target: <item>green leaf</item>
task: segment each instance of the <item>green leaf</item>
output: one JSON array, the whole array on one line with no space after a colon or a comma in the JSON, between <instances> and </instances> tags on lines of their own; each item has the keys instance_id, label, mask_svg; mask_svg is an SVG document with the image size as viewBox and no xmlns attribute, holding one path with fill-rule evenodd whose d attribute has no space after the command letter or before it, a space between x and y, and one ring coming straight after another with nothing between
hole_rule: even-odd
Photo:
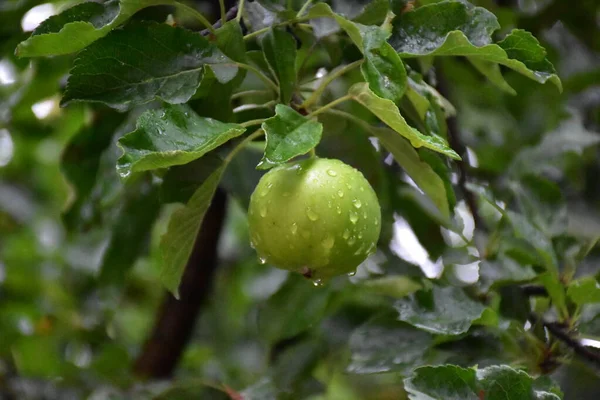
<instances>
[{"instance_id":1,"label":"green leaf","mask_svg":"<svg viewBox=\"0 0 600 400\"><path fill-rule=\"evenodd\" d=\"M521 265L505 254L500 254L496 260L482 260L479 266L480 282L482 289L486 291L492 288L510 284L527 282L533 280L537 275L531 266L527 265Z\"/></svg>"},{"instance_id":2,"label":"green leaf","mask_svg":"<svg viewBox=\"0 0 600 400\"><path fill-rule=\"evenodd\" d=\"M91 45L80 53L71 72L62 104L65 105L73 101L83 101L100 102L120 110L125 110L139 104L146 103L158 98L170 103L184 103L193 96L201 81L205 66L210 66L219 82L226 83L236 76L238 69L216 46L198 33L164 24L140 22L131 24L122 29L116 30Z\"/></svg>"},{"instance_id":3,"label":"green leaf","mask_svg":"<svg viewBox=\"0 0 600 400\"><path fill-rule=\"evenodd\" d=\"M368 109L387 125L410 141L411 145L418 148L425 147L443 154L455 159L460 159L459 155L449 147L445 140L438 136L428 136L423 134L409 125L402 116L396 105L390 100L379 97L370 90L367 83L357 83L350 88L349 93L350 96Z\"/></svg>"},{"instance_id":4,"label":"green leaf","mask_svg":"<svg viewBox=\"0 0 600 400\"><path fill-rule=\"evenodd\" d=\"M146 111L138 120L134 131L124 136L119 140L118 145L123 149L123 155L118 161L117 168L121 177L126 177L135 172L170 167L176 165L182 165L201 157L208 152L245 132L245 128L238 124L226 123L198 116L188 105L166 105L162 109Z\"/></svg>"},{"instance_id":5,"label":"green leaf","mask_svg":"<svg viewBox=\"0 0 600 400\"><path fill-rule=\"evenodd\" d=\"M516 95L518 93L507 83L502 75L499 65L488 61L482 60L476 57L466 57L476 69L485 76L487 77L490 82L500 89L507 93L512 95Z\"/></svg>"},{"instance_id":6,"label":"green leaf","mask_svg":"<svg viewBox=\"0 0 600 400\"><path fill-rule=\"evenodd\" d=\"M563 316L568 316L568 311L566 303L566 297L565 288L561 281L559 277L556 273L546 272L538 275L538 279L541 284L545 287L548 293L550 298L559 312Z\"/></svg>"},{"instance_id":7,"label":"green leaf","mask_svg":"<svg viewBox=\"0 0 600 400\"><path fill-rule=\"evenodd\" d=\"M309 329L316 324L324 315L332 293L329 287L315 288L312 283L300 275L291 273L284 285L273 295L267 301L260 309L258 317L258 327L261 337L272 343L295 336Z\"/></svg>"},{"instance_id":8,"label":"green leaf","mask_svg":"<svg viewBox=\"0 0 600 400\"><path fill-rule=\"evenodd\" d=\"M571 282L567 290L567 295L575 304L580 305L591 303L600 303L600 285L596 279L592 277L585 277Z\"/></svg>"},{"instance_id":9,"label":"green leaf","mask_svg":"<svg viewBox=\"0 0 600 400\"><path fill-rule=\"evenodd\" d=\"M363 41L361 32L359 28L359 24L353 22L334 12L328 4L322 2L314 5L308 12L307 17L311 19L311 24L315 27L314 19L327 18L325 19L332 18L334 22L338 24L346 33L357 47L362 51L363 49ZM315 35L319 38L328 35L337 31L337 28L331 28L331 26L327 26L327 29L320 35L318 29L315 29Z\"/></svg>"},{"instance_id":10,"label":"green leaf","mask_svg":"<svg viewBox=\"0 0 600 400\"><path fill-rule=\"evenodd\" d=\"M299 155L305 154L315 147L319 142L321 138L323 128L321 122L313 121L303 116L291 108L281 104L276 105L276 115L262 123L262 127L266 134L266 140L267 142L264 156L258 166L259 169L268 169L278 164L283 163Z\"/></svg>"},{"instance_id":11,"label":"green leaf","mask_svg":"<svg viewBox=\"0 0 600 400\"><path fill-rule=\"evenodd\" d=\"M415 149L402 137L392 130L384 128L373 128L372 132L386 149L391 152L397 162L417 185L433 202L445 218L450 218L450 209L445 184L438 174L432 169L430 165L420 159L419 155Z\"/></svg>"},{"instance_id":12,"label":"green leaf","mask_svg":"<svg viewBox=\"0 0 600 400\"><path fill-rule=\"evenodd\" d=\"M403 62L395 51L386 41L388 34L378 27L370 27L361 30L363 41L365 59L361 66L361 71L371 90L380 97L396 102L400 100L406 90L407 82L407 75Z\"/></svg>"},{"instance_id":13,"label":"green leaf","mask_svg":"<svg viewBox=\"0 0 600 400\"><path fill-rule=\"evenodd\" d=\"M128 272L134 265L139 256L143 254L147 248L150 237L151 229L160 210L160 205L157 188L147 182L142 182L129 190L125 198L123 206L115 217L115 221L102 260L98 280L103 285L122 285L125 281Z\"/></svg>"},{"instance_id":14,"label":"green leaf","mask_svg":"<svg viewBox=\"0 0 600 400\"><path fill-rule=\"evenodd\" d=\"M296 78L295 63L297 50L296 49L296 42L293 36L281 29L274 28L267 33L262 40L262 45L264 56L273 74L278 81L280 93L280 101L285 104L289 104L296 85Z\"/></svg>"},{"instance_id":15,"label":"green leaf","mask_svg":"<svg viewBox=\"0 0 600 400\"><path fill-rule=\"evenodd\" d=\"M177 299L179 295L179 285L198 232L206 212L209 207L222 175L225 166L220 166L202 183L184 207L174 212L169 223L167 231L162 237L160 247L163 257L163 266L161 272L161 280L167 289L171 291Z\"/></svg>"},{"instance_id":16,"label":"green leaf","mask_svg":"<svg viewBox=\"0 0 600 400\"><path fill-rule=\"evenodd\" d=\"M348 372L355 374L363 374L393 372L408 372L415 366L426 362L425 358L427 351L433 342L431 336L427 333L413 328L403 323L385 318L379 317L357 328L352 334L349 341L349 349L351 353L351 362L347 368Z\"/></svg>"},{"instance_id":17,"label":"green leaf","mask_svg":"<svg viewBox=\"0 0 600 400\"><path fill-rule=\"evenodd\" d=\"M554 272L558 271L558 263L551 240L535 226L530 223L523 215L507 210L506 215L512 224L516 237L525 241L533 247L540 257L546 269Z\"/></svg>"},{"instance_id":18,"label":"green leaf","mask_svg":"<svg viewBox=\"0 0 600 400\"><path fill-rule=\"evenodd\" d=\"M505 365L493 366L482 369L468 369L459 367L455 365L445 365L441 366L426 366L418 368L413 372L412 376L404 380L405 388L411 400L539 400L543 399L552 400L561 400L559 396L551 392L537 389L533 378L523 371L517 370Z\"/></svg>"},{"instance_id":19,"label":"green leaf","mask_svg":"<svg viewBox=\"0 0 600 400\"><path fill-rule=\"evenodd\" d=\"M441 287L436 285L429 291L420 291L409 298L399 300L394 303L394 307L398 311L399 319L427 332L443 335L457 335L467 332L473 323L481 317L486 309L483 305L467 297L462 289L455 287Z\"/></svg>"},{"instance_id":20,"label":"green leaf","mask_svg":"<svg viewBox=\"0 0 600 400\"><path fill-rule=\"evenodd\" d=\"M388 276L380 278L366 280L361 283L362 288L366 289L370 292L376 294L390 296L396 298L401 298L411 294L422 288L422 285L407 277L402 275L395 275L393 276Z\"/></svg>"},{"instance_id":21,"label":"green leaf","mask_svg":"<svg viewBox=\"0 0 600 400\"><path fill-rule=\"evenodd\" d=\"M445 1L423 6L402 15L394 21L392 35L389 40L393 48L403 57L442 56L463 56L506 66L540 83L551 81L562 91L562 85L552 65L546 58L546 51L530 33L522 30L514 30L501 41L492 45L492 33L500 28L496 18L492 13L481 7L475 7L465 2Z\"/></svg>"},{"instance_id":22,"label":"green leaf","mask_svg":"<svg viewBox=\"0 0 600 400\"><path fill-rule=\"evenodd\" d=\"M224 25L217 29L216 42L219 49L228 57L233 60L240 62L246 62L247 59L246 54L246 46L243 38L243 34L240 25L236 20L232 20L225 23Z\"/></svg>"},{"instance_id":23,"label":"green leaf","mask_svg":"<svg viewBox=\"0 0 600 400\"><path fill-rule=\"evenodd\" d=\"M29 38L18 45L16 51L17 56L24 57L54 56L76 52L86 47L95 41L101 38L130 18L135 13L143 8L163 4L174 4L173 0L113 0L102 4L94 2L84 2L68 9L57 15L51 17L44 21L34 30Z\"/></svg>"}]
</instances>

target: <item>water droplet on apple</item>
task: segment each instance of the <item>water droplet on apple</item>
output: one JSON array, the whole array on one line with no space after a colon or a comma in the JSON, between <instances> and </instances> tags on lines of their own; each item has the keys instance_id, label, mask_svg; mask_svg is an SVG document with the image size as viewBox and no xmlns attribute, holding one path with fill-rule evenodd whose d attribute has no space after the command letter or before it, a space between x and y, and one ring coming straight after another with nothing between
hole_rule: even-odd
<instances>
[{"instance_id":1,"label":"water droplet on apple","mask_svg":"<svg viewBox=\"0 0 600 400\"><path fill-rule=\"evenodd\" d=\"M306 209L306 213L308 217L311 221L316 221L319 219L319 215L315 212L309 207Z\"/></svg>"}]
</instances>

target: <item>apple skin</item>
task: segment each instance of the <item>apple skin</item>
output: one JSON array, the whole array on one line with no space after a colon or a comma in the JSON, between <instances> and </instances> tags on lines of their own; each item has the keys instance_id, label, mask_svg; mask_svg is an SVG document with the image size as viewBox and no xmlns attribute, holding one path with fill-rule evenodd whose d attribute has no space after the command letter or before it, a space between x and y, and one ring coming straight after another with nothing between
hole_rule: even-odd
<instances>
[{"instance_id":1,"label":"apple skin","mask_svg":"<svg viewBox=\"0 0 600 400\"><path fill-rule=\"evenodd\" d=\"M280 268L301 273L315 280L323 280L338 275L351 273L376 249L381 227L381 209L375 192L361 172L339 160L319 158L312 158L285 164L272 169L261 178L251 197L248 215L251 244L255 248L262 263L269 263Z\"/></svg>"}]
</instances>

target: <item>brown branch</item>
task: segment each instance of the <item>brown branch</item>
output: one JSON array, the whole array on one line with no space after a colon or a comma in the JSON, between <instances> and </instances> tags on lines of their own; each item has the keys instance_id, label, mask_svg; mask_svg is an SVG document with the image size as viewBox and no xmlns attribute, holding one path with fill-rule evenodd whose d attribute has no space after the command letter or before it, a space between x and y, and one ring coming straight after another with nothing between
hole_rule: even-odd
<instances>
[{"instance_id":1,"label":"brown branch","mask_svg":"<svg viewBox=\"0 0 600 400\"><path fill-rule=\"evenodd\" d=\"M226 13L225 18L225 22L229 21L236 17L238 9L237 5L228 10ZM220 18L216 23L213 24L213 28L217 29L217 28L221 27L224 23ZM209 29L205 29L199 32L204 36L208 36L210 33Z\"/></svg>"},{"instance_id":2,"label":"brown branch","mask_svg":"<svg viewBox=\"0 0 600 400\"><path fill-rule=\"evenodd\" d=\"M141 353L135 363L134 372L139 376L150 378L166 378L171 376L193 332L200 309L209 294L217 264L217 250L219 239L225 221L227 199L226 194L223 190L217 189L211 204L206 213L182 278L180 288L180 300L176 300L171 294L167 294L158 312L153 330L146 342Z\"/></svg>"},{"instance_id":3,"label":"brown branch","mask_svg":"<svg viewBox=\"0 0 600 400\"><path fill-rule=\"evenodd\" d=\"M600 352L594 351L582 344L577 338L573 337L571 332L567 331L565 327L559 323L545 321L544 319L540 318L535 313L530 313L529 319L534 323L538 322L544 326L550 334L560 341L565 345L571 349L574 353L598 367L600 367Z\"/></svg>"},{"instance_id":4,"label":"brown branch","mask_svg":"<svg viewBox=\"0 0 600 400\"><path fill-rule=\"evenodd\" d=\"M459 172L458 186L461 191L469 209L473 217L475 229L484 229L483 220L479 214L475 194L466 188L468 177L468 156L466 147L462 142L456 117L451 117L447 119L448 133L448 138L450 146L462 157L462 160L456 162ZM438 65L438 83L437 87L440 93L446 98L450 98L450 90L446 80L440 67Z\"/></svg>"}]
</instances>

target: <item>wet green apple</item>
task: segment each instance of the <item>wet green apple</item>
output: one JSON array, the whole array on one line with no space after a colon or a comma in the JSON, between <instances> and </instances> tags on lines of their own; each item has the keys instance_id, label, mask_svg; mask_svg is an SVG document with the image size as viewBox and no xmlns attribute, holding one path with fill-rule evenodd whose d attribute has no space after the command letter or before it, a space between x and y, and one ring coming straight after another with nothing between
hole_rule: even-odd
<instances>
[{"instance_id":1,"label":"wet green apple","mask_svg":"<svg viewBox=\"0 0 600 400\"><path fill-rule=\"evenodd\" d=\"M252 246L256 249L262 263L267 262L280 268L301 273L315 280L322 280L337 275L354 272L359 264L375 251L380 232L381 212L376 194L361 172L339 160L318 158L311 158L275 167L262 177L251 197L249 209L249 227Z\"/></svg>"}]
</instances>

